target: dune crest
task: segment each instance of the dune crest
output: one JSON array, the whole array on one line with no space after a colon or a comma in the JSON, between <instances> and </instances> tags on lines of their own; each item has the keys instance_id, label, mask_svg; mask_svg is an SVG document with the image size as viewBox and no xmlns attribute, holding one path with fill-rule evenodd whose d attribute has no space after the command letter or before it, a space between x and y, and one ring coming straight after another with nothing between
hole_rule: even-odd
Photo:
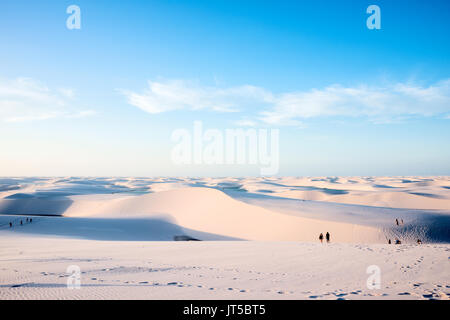
<instances>
[{"instance_id":1,"label":"dune crest","mask_svg":"<svg viewBox=\"0 0 450 320\"><path fill-rule=\"evenodd\" d=\"M75 200L73 205L66 211L65 216L70 217L85 216L88 211L90 216L101 217L129 218L145 216L149 217L160 214L166 214L173 218L175 223L185 228L248 240L277 241L316 241L320 233L331 232L334 241L343 242L384 242L383 233L375 228L348 223L343 223L290 216L238 201L215 189L207 188L183 188L135 197L124 198L103 202L96 200Z\"/></svg>"},{"instance_id":2,"label":"dune crest","mask_svg":"<svg viewBox=\"0 0 450 320\"><path fill-rule=\"evenodd\" d=\"M26 233L114 240L164 240L193 238L203 240L240 240L317 242L319 234L329 232L332 242L375 243L385 243L399 239L403 242L414 243L419 239L424 242L450 243L450 216L448 210L409 209L377 206L377 200L370 205L340 202L344 197L357 198L359 193L363 203L372 197L384 197L396 192L396 198L407 196L424 198L429 203L441 203L448 198L447 178L340 178L336 177L306 178L287 177L283 178L113 178L74 178L30 180L11 179L6 181L16 189L6 188L0 195L0 214L7 215L40 215L41 227L27 226ZM304 199L304 194L322 194L322 201ZM6 226L8 217L4 215L1 220ZM157 231L162 224L164 232ZM403 223L396 225L396 218Z\"/></svg>"}]
</instances>

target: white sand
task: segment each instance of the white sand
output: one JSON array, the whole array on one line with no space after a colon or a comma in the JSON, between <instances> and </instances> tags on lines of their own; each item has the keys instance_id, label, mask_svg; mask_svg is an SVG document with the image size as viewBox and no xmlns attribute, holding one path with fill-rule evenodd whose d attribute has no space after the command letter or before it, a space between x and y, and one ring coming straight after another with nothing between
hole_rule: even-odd
<instances>
[{"instance_id":1,"label":"white sand","mask_svg":"<svg viewBox=\"0 0 450 320\"><path fill-rule=\"evenodd\" d=\"M169 178L145 179L132 178L0 179L0 299L131 298L259 299L316 299L419 298L448 299L450 292L449 252L450 248L450 181L449 177L349 178L261 178L183 179ZM82 290L68 290L66 268L72 264L81 266L82 272ZM366 285L366 267L377 264L381 271L381 289L369 290ZM332 244L318 244L318 234L328 232L332 235ZM203 242L172 242L175 236L189 236ZM398 239L407 245L387 245L387 239ZM395 218L405 221L403 225L396 226ZM425 243L420 246L414 244L419 237ZM25 218L33 216L33 223L27 223Z\"/></svg>"},{"instance_id":2,"label":"white sand","mask_svg":"<svg viewBox=\"0 0 450 320\"><path fill-rule=\"evenodd\" d=\"M449 245L431 245L413 246L337 244L321 245L316 243L270 242L124 242L14 237L0 236L0 299L315 299L450 299L450 281L448 259L450 249ZM66 270L71 264L81 267L81 290L69 290L66 286L68 276ZM368 265L379 265L381 272L381 288L369 290L365 284L369 276L366 272Z\"/></svg>"}]
</instances>

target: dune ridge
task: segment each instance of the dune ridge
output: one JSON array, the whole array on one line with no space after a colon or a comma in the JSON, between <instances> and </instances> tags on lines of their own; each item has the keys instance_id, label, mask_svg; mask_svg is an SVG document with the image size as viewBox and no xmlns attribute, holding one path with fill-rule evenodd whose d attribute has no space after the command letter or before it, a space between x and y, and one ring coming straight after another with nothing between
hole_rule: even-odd
<instances>
[{"instance_id":1,"label":"dune ridge","mask_svg":"<svg viewBox=\"0 0 450 320\"><path fill-rule=\"evenodd\" d=\"M0 202L0 215L50 215L61 216L64 220L41 217L41 221L48 219L54 227L54 234L98 239L99 235L111 230L108 239L114 239L114 229L118 239L151 240L172 239L177 236L185 235L202 240L218 240L231 239L273 241L317 241L319 234L329 232L334 242L373 243L386 243L389 239L412 243L420 239L425 242L450 242L450 216L446 210L427 210L381 207L326 201L307 200L293 197L286 189L300 189L311 188L334 199L348 193L349 185L358 190L372 189L382 185L381 189L399 188L401 184L414 184L428 187L435 182L431 179L400 180L383 178L377 180L358 178L347 179L339 178L310 178L250 179L228 178L182 179L169 178L151 179L108 178L94 179L68 178L49 181L41 180L14 191L6 190ZM33 226L26 229L28 233L51 235L51 228L43 229ZM168 232L162 237L155 225L166 223L177 228L162 228ZM142 229L137 221L146 221L149 229ZM443 188L439 200L446 197L448 189ZM302 181L317 185L312 187L300 186ZM405 223L399 226L394 223L396 218ZM70 228L71 232L60 232L65 228ZM447 183L442 181L437 183L441 187ZM3 216L0 221L6 221L9 217ZM416 194L424 191L418 187ZM90 228L92 233L83 232ZM124 237L127 232L132 236ZM438 198L430 198L432 202ZM123 225L117 229L118 223ZM87 226L92 221L92 227Z\"/></svg>"}]
</instances>

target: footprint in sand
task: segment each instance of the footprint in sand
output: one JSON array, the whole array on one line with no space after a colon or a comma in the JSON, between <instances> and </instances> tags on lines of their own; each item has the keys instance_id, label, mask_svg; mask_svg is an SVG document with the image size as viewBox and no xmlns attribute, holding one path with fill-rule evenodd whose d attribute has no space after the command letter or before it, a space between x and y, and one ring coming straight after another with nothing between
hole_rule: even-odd
<instances>
[{"instance_id":1,"label":"footprint in sand","mask_svg":"<svg viewBox=\"0 0 450 320\"><path fill-rule=\"evenodd\" d=\"M354 291L349 294L357 295L361 293L363 291L360 290L356 290L358 291Z\"/></svg>"},{"instance_id":2,"label":"footprint in sand","mask_svg":"<svg viewBox=\"0 0 450 320\"><path fill-rule=\"evenodd\" d=\"M336 293L334 294L335 296L340 298L341 297L347 296L349 294L345 293L341 293L337 294Z\"/></svg>"},{"instance_id":3,"label":"footprint in sand","mask_svg":"<svg viewBox=\"0 0 450 320\"><path fill-rule=\"evenodd\" d=\"M430 293L432 294L427 294L421 295L425 298L430 300L434 300L440 296L434 293Z\"/></svg>"}]
</instances>

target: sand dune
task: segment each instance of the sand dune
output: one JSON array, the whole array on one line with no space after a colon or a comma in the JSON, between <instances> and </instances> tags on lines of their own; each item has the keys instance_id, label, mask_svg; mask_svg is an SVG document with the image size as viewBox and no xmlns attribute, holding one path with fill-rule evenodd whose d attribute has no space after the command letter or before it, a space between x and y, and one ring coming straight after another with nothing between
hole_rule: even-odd
<instances>
[{"instance_id":1,"label":"sand dune","mask_svg":"<svg viewBox=\"0 0 450 320\"><path fill-rule=\"evenodd\" d=\"M125 198L100 204L95 200L76 201L63 215L72 217L89 215L90 216L115 217L131 217L150 216L154 214L162 214L169 215L178 225L191 229L231 237L249 240L276 241L314 241L320 233L329 232L333 234L333 240L341 242L384 242L385 238L377 229L360 225L289 216L257 206L250 205L234 199L215 189L209 188L183 188L135 197Z\"/></svg>"},{"instance_id":2,"label":"sand dune","mask_svg":"<svg viewBox=\"0 0 450 320\"><path fill-rule=\"evenodd\" d=\"M447 270L450 235L450 211L447 205L450 191L450 178L398 177L234 178L68 178L0 178L0 299L97 299L180 299L184 298L291 299L448 299L449 277ZM83 291L66 290L67 275L66 269L70 264L81 267ZM381 289L373 290L367 287L367 268L371 265L377 265L382 273ZM331 232L331 243L319 244L318 234ZM403 245L387 245L387 239L401 239ZM415 244L419 237L425 245ZM191 242L185 240L204 240Z\"/></svg>"},{"instance_id":3,"label":"sand dune","mask_svg":"<svg viewBox=\"0 0 450 320\"><path fill-rule=\"evenodd\" d=\"M419 239L425 242L450 242L450 212L442 209L443 201L448 201L449 189L445 188L449 183L449 178L340 178L336 177L294 178L207 178L203 179L165 178L152 179L138 178L72 178L28 180L5 179L5 186L12 185L20 189L3 191L0 203L0 215L48 215L63 216L65 220L49 219L55 227L54 235L61 235L61 228L69 228L72 222L74 231L79 221L96 224L98 229L102 222L106 227L114 221L120 221L124 226L118 234L131 233L130 239L137 234L133 227L138 219L151 223L163 216L165 221L178 228L169 232L162 238L158 235L154 237L141 235L136 238L142 240L172 239L181 233L203 240L236 239L270 241L316 241L319 234L329 232L334 242L385 243L389 239L412 243ZM26 232L51 235L49 228L44 234L41 228L33 227ZM411 210L402 207L413 207L417 197L424 200L419 208ZM378 206L387 202L379 199L390 199L396 203L395 207ZM79 232L78 237L97 239L94 234ZM405 221L401 226L395 225L395 218ZM421 207L437 207L441 210L425 209ZM311 201L306 195L321 199ZM65 235L78 236L75 231ZM63 223L64 227L56 227L58 223ZM113 233L108 239L115 238ZM82 217L86 220L74 219Z\"/></svg>"},{"instance_id":4,"label":"sand dune","mask_svg":"<svg viewBox=\"0 0 450 320\"><path fill-rule=\"evenodd\" d=\"M335 222L291 216L244 203L233 199L222 192L211 188L186 188L145 195L114 198L109 197L83 197L72 200L71 204L64 212L64 217L38 217L33 224L22 228L15 227L10 231L50 235L61 235L92 239L122 240L127 239L152 240L171 240L177 235L186 235L203 240L217 240L232 239L274 241L315 241L320 233L330 232L336 242L386 242L381 231L375 228L348 223ZM0 222L6 225L11 215L0 216ZM154 226L156 220L165 227L160 230ZM27 207L34 206L27 198ZM166 228L163 222L169 224L174 228ZM33 199L38 204L45 200ZM147 229L143 229L143 225L147 225ZM19 210L25 210L20 205ZM40 207L36 212L42 212ZM8 210L12 207L4 206ZM128 238L123 234L128 233ZM147 236L141 236L147 232Z\"/></svg>"},{"instance_id":5,"label":"sand dune","mask_svg":"<svg viewBox=\"0 0 450 320\"><path fill-rule=\"evenodd\" d=\"M331 177L301 178L291 178L287 177L271 181L243 181L241 188L250 192L263 193L267 190L273 195L288 198L363 205L370 206L399 208L422 209L450 210L450 204L449 181L448 177L416 177L410 178L398 177L371 177L363 178L359 177L347 178Z\"/></svg>"}]
</instances>

